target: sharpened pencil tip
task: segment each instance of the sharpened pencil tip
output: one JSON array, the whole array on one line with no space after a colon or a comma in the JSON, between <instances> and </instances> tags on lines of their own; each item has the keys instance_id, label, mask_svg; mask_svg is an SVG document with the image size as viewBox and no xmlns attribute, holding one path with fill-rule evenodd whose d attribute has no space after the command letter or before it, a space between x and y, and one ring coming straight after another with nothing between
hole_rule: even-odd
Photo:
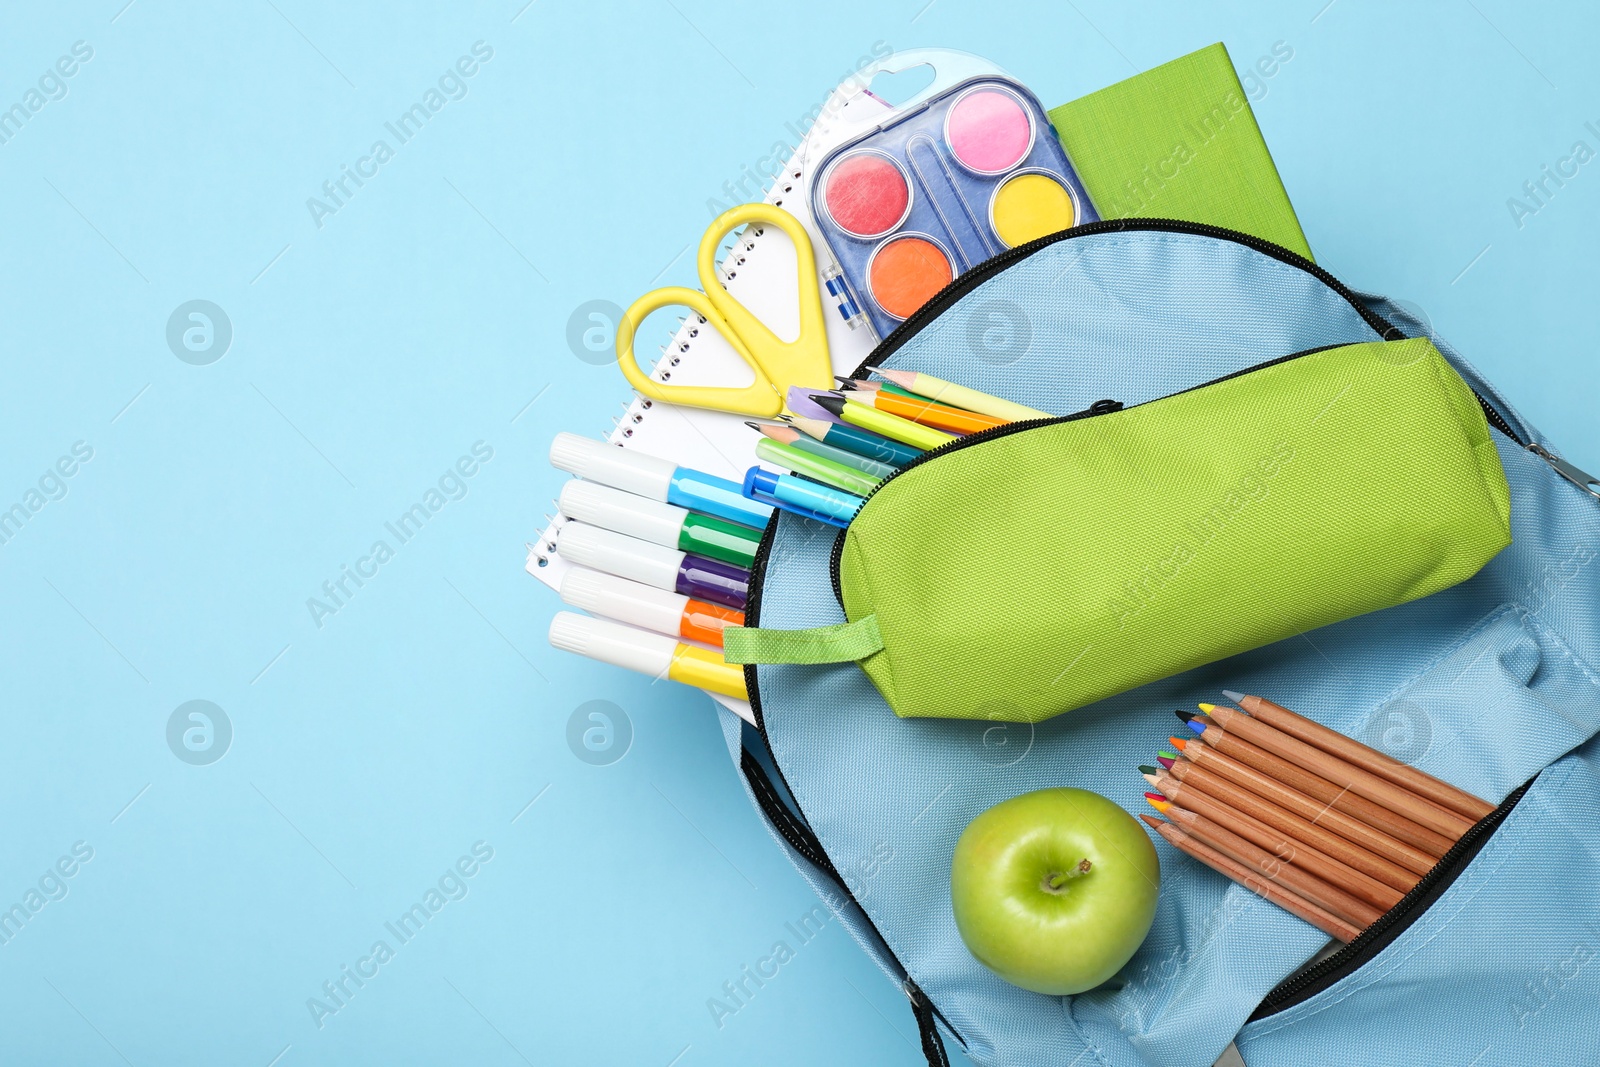
<instances>
[{"instance_id":1,"label":"sharpened pencil tip","mask_svg":"<svg viewBox=\"0 0 1600 1067\"><path fill-rule=\"evenodd\" d=\"M1186 723L1196 716L1196 713L1187 711L1183 709L1175 709L1174 714L1182 721Z\"/></svg>"},{"instance_id":2,"label":"sharpened pencil tip","mask_svg":"<svg viewBox=\"0 0 1600 1067\"><path fill-rule=\"evenodd\" d=\"M1139 818L1153 828L1159 829L1160 826L1166 825L1165 821L1153 816L1146 814L1140 814Z\"/></svg>"},{"instance_id":3,"label":"sharpened pencil tip","mask_svg":"<svg viewBox=\"0 0 1600 1067\"><path fill-rule=\"evenodd\" d=\"M1202 702L1197 705L1200 710L1205 713L1209 713L1216 709L1217 705Z\"/></svg>"},{"instance_id":4,"label":"sharpened pencil tip","mask_svg":"<svg viewBox=\"0 0 1600 1067\"><path fill-rule=\"evenodd\" d=\"M1173 736L1175 737L1169 737L1169 741L1181 751L1186 748L1188 741L1185 739Z\"/></svg>"},{"instance_id":5,"label":"sharpened pencil tip","mask_svg":"<svg viewBox=\"0 0 1600 1067\"><path fill-rule=\"evenodd\" d=\"M1177 761L1177 757L1166 757L1158 757L1158 761L1165 769L1169 770L1174 766Z\"/></svg>"},{"instance_id":6,"label":"sharpened pencil tip","mask_svg":"<svg viewBox=\"0 0 1600 1067\"><path fill-rule=\"evenodd\" d=\"M840 415L845 407L846 402L842 397L824 393L810 395L809 399L823 409L834 415Z\"/></svg>"},{"instance_id":7,"label":"sharpened pencil tip","mask_svg":"<svg viewBox=\"0 0 1600 1067\"><path fill-rule=\"evenodd\" d=\"M1160 773L1156 767L1145 765L1140 765L1138 768L1142 774L1155 774Z\"/></svg>"},{"instance_id":8,"label":"sharpened pencil tip","mask_svg":"<svg viewBox=\"0 0 1600 1067\"><path fill-rule=\"evenodd\" d=\"M762 428L762 424L749 420L745 420L744 425L759 432Z\"/></svg>"},{"instance_id":9,"label":"sharpened pencil tip","mask_svg":"<svg viewBox=\"0 0 1600 1067\"><path fill-rule=\"evenodd\" d=\"M1144 796L1147 802L1158 811L1165 813L1170 804L1166 797L1158 793L1146 792Z\"/></svg>"},{"instance_id":10,"label":"sharpened pencil tip","mask_svg":"<svg viewBox=\"0 0 1600 1067\"><path fill-rule=\"evenodd\" d=\"M1230 690L1225 689L1221 691L1226 698L1236 704L1240 704L1245 697L1245 694Z\"/></svg>"},{"instance_id":11,"label":"sharpened pencil tip","mask_svg":"<svg viewBox=\"0 0 1600 1067\"><path fill-rule=\"evenodd\" d=\"M1164 750L1158 753L1158 761L1161 759L1170 759L1175 760L1178 758L1175 753Z\"/></svg>"},{"instance_id":12,"label":"sharpened pencil tip","mask_svg":"<svg viewBox=\"0 0 1600 1067\"><path fill-rule=\"evenodd\" d=\"M1187 726L1197 734L1203 733L1208 725L1199 721L1199 717L1191 719L1187 721Z\"/></svg>"}]
</instances>

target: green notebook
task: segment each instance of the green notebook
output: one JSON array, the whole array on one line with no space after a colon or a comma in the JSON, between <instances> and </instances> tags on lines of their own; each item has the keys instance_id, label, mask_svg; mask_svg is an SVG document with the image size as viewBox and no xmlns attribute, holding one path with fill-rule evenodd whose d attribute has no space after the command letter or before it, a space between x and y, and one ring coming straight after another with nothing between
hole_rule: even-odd
<instances>
[{"instance_id":1,"label":"green notebook","mask_svg":"<svg viewBox=\"0 0 1600 1067\"><path fill-rule=\"evenodd\" d=\"M1311 258L1311 252L1224 45L1217 43L1052 110L1048 114L1102 218L1167 218L1222 226L1266 239Z\"/></svg>"}]
</instances>

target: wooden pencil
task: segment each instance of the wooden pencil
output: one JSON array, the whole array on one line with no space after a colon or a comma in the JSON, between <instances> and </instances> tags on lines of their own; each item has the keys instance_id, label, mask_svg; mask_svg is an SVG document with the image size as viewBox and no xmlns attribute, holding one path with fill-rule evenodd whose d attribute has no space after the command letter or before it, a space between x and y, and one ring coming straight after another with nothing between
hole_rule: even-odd
<instances>
[{"instance_id":1,"label":"wooden pencil","mask_svg":"<svg viewBox=\"0 0 1600 1067\"><path fill-rule=\"evenodd\" d=\"M1360 932L1359 928L1289 890L1257 875L1247 868L1212 848L1197 841L1171 823L1143 814L1142 819L1154 828L1169 844L1255 893L1304 920L1335 939L1347 944L1355 939Z\"/></svg>"},{"instance_id":2,"label":"wooden pencil","mask_svg":"<svg viewBox=\"0 0 1600 1067\"><path fill-rule=\"evenodd\" d=\"M1359 895L1378 906L1389 908L1418 881L1418 875L1375 855L1314 824L1289 813L1223 779L1186 763L1182 778L1177 772L1178 765L1158 777L1157 789L1182 807L1227 824L1218 812L1230 812L1264 827L1267 831L1311 850L1317 856L1326 856L1344 868L1382 888L1383 894L1371 888ZM1243 835L1272 850L1274 846L1249 834ZM1340 879L1328 877L1337 884L1344 884Z\"/></svg>"},{"instance_id":3,"label":"wooden pencil","mask_svg":"<svg viewBox=\"0 0 1600 1067\"><path fill-rule=\"evenodd\" d=\"M1259 696L1240 694L1224 690L1225 694L1253 717L1287 734L1377 775L1463 817L1475 822L1491 813L1495 806L1475 796L1376 750L1356 740Z\"/></svg>"},{"instance_id":4,"label":"wooden pencil","mask_svg":"<svg viewBox=\"0 0 1600 1067\"><path fill-rule=\"evenodd\" d=\"M1436 831L1384 805L1352 791L1348 786L1334 782L1299 764L1212 723L1197 735L1201 741L1319 800L1333 805L1436 857L1443 856L1457 838Z\"/></svg>"},{"instance_id":5,"label":"wooden pencil","mask_svg":"<svg viewBox=\"0 0 1600 1067\"><path fill-rule=\"evenodd\" d=\"M1280 859L1313 875L1384 912L1400 901L1403 892L1360 872L1337 859L1312 847L1193 788L1187 788L1169 776L1157 776L1156 789L1168 799L1162 803L1147 793L1147 800L1162 814L1188 828L1185 819L1191 814L1237 835Z\"/></svg>"},{"instance_id":6,"label":"wooden pencil","mask_svg":"<svg viewBox=\"0 0 1600 1067\"><path fill-rule=\"evenodd\" d=\"M1188 780L1188 776L1203 771L1207 776L1200 785L1215 779L1224 779L1289 812L1330 831L1388 861L1414 876L1426 874L1437 861L1437 857L1405 843L1345 812L1309 796L1207 745L1197 743L1186 747L1170 770L1180 781Z\"/></svg>"},{"instance_id":7,"label":"wooden pencil","mask_svg":"<svg viewBox=\"0 0 1600 1067\"><path fill-rule=\"evenodd\" d=\"M1221 728L1300 765L1326 779L1455 841L1471 827L1472 821L1431 803L1415 793L1289 735L1236 709L1203 703L1201 710Z\"/></svg>"},{"instance_id":8,"label":"wooden pencil","mask_svg":"<svg viewBox=\"0 0 1600 1067\"><path fill-rule=\"evenodd\" d=\"M919 397L907 397L883 390L854 391L861 400L879 409L937 429L960 434L972 433L1006 424L1007 420L939 403Z\"/></svg>"},{"instance_id":9,"label":"wooden pencil","mask_svg":"<svg viewBox=\"0 0 1600 1067\"><path fill-rule=\"evenodd\" d=\"M1291 864L1227 829L1191 813L1174 808L1172 814L1185 832L1266 878L1293 891L1358 927L1364 928L1378 918L1383 910L1361 900L1346 890Z\"/></svg>"}]
</instances>

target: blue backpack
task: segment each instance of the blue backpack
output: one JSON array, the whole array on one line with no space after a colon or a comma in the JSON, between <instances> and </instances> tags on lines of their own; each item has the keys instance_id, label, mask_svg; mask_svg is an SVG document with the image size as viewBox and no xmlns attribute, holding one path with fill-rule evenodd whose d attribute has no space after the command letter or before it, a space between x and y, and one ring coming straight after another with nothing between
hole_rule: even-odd
<instances>
[{"instance_id":1,"label":"blue backpack","mask_svg":"<svg viewBox=\"0 0 1600 1067\"><path fill-rule=\"evenodd\" d=\"M1354 292L1300 255L1240 233L1180 221L1129 220L1080 226L1012 250L962 276L879 345L869 363L928 372L1049 411L1078 411L1101 398L1144 403L1280 355L1331 345L1427 335L1480 395L1512 490L1513 543L1471 580L1421 600L1339 623L1127 692L1035 725L895 716L855 664L747 666L755 728L724 712L725 737L757 810L795 865L912 1004L929 1063L946 1063L942 1041L956 1041L977 1064L1207 1067L1233 1043L1248 1066L1565 1063L1600 1061L1600 847L1583 802L1600 794L1600 609L1600 486L1568 464L1430 326L1381 297ZM1112 981L1068 998L1030 994L1001 980L970 956L956 930L948 891L951 851L969 820L1001 800L1037 788L1068 785L1096 791L1137 812L1144 784L1134 771L1173 729L1172 711L1226 689L1263 693L1497 804L1399 904L1348 946L1314 961L1328 940L1314 928L1158 841L1163 875L1158 913L1143 947ZM834 529L780 513L767 529L751 575L750 624L796 630L845 621L829 581Z\"/></svg>"}]
</instances>

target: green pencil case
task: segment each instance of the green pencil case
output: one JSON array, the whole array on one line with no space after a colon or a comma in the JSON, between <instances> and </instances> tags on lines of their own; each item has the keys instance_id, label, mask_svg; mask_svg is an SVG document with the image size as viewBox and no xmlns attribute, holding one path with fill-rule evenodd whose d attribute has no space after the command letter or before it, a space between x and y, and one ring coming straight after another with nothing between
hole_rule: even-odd
<instances>
[{"instance_id":1,"label":"green pencil case","mask_svg":"<svg viewBox=\"0 0 1600 1067\"><path fill-rule=\"evenodd\" d=\"M1470 388L1425 338L1332 347L1289 355L1164 398L1126 408L1107 400L1074 415L1020 422L967 436L924 454L879 484L833 547L832 577L847 623L807 630L731 628L724 633L727 659L739 663L859 663L897 715L1033 722L1216 660L1332 623L1435 593L1470 577L1511 541L1509 491L1482 409Z\"/></svg>"}]
</instances>

